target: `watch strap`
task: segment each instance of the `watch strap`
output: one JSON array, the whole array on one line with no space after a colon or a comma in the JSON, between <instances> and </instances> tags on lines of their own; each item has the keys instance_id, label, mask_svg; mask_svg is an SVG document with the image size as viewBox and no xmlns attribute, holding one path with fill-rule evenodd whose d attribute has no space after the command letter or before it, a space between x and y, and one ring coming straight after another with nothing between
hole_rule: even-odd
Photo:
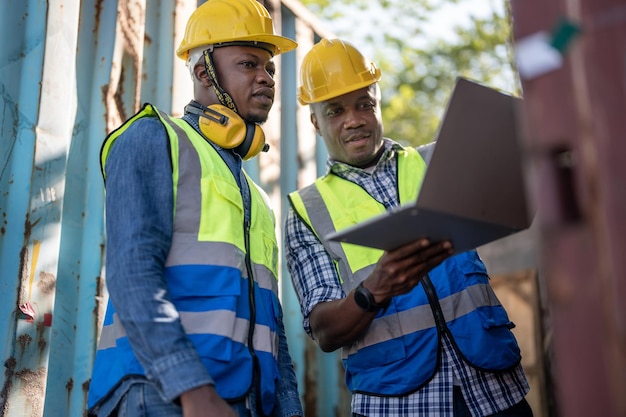
<instances>
[{"instance_id":1,"label":"watch strap","mask_svg":"<svg viewBox=\"0 0 626 417\"><path fill-rule=\"evenodd\" d=\"M368 289L363 286L363 282L361 282L355 290L354 298L357 305L364 310L370 312L378 311L382 309L386 309L390 304L390 300L385 303L376 303L373 295Z\"/></svg>"}]
</instances>

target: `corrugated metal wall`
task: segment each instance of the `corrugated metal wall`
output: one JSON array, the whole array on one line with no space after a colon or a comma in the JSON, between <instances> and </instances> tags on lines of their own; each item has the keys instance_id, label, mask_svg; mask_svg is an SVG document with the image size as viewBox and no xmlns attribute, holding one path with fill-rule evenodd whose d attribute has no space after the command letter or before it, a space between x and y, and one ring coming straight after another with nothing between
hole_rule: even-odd
<instances>
[{"instance_id":1,"label":"corrugated metal wall","mask_svg":"<svg viewBox=\"0 0 626 417\"><path fill-rule=\"evenodd\" d=\"M185 66L173 56L188 16L197 5L196 1L94 0L73 1L53 0L6 0L0 18L0 95L1 99L0 136L0 352L5 369L0 374L0 414L4 416L52 417L84 415L92 362L106 298L104 278L103 186L98 163L100 144L107 133L147 101L178 115L191 96L191 84ZM284 195L295 188L300 168L298 161L298 123L303 117L295 101L297 53L279 57L280 96L265 129L273 150L247 165L252 175L267 187L280 213ZM265 3L275 19L276 30L309 44L321 33L313 19L297 1L269 1ZM304 357L306 338L302 333L300 311L288 280L283 280L282 294L287 316L287 324L301 387L305 378ZM316 175L315 158L324 158L314 154L308 168ZM335 400L321 404L320 409L336 407ZM317 143L306 121L307 139Z\"/></svg>"},{"instance_id":2,"label":"corrugated metal wall","mask_svg":"<svg viewBox=\"0 0 626 417\"><path fill-rule=\"evenodd\" d=\"M83 2L81 9L73 2L49 1L11 1L5 2L1 17L2 43L0 62L2 109L2 153L0 177L1 191L0 204L3 221L0 249L2 316L0 332L3 342L2 406L5 415L46 416L81 415L93 355L98 317L96 305L101 283L103 248L102 184L96 162L99 149L98 138L105 131L104 108L99 87L107 84L114 40L108 34L115 26L117 12L114 5Z\"/></svg>"}]
</instances>

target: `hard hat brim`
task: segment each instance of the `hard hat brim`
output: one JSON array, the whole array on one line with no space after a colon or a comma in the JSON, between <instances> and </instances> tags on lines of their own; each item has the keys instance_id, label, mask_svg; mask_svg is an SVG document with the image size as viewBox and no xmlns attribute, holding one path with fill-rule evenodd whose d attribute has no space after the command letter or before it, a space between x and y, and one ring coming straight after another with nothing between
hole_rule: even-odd
<instances>
[{"instance_id":1,"label":"hard hat brim","mask_svg":"<svg viewBox=\"0 0 626 417\"><path fill-rule=\"evenodd\" d=\"M258 42L268 44L274 46L274 55L282 54L294 50L298 44L294 41L288 38L277 35L266 35L256 34L249 36L243 36L236 39L229 38L223 40L217 39L213 40L213 44L218 44L222 43L227 44L233 42ZM189 44L179 47L176 53L180 59L187 60L189 52L192 49L206 44L206 42L199 41L199 42Z\"/></svg>"},{"instance_id":2,"label":"hard hat brim","mask_svg":"<svg viewBox=\"0 0 626 417\"><path fill-rule=\"evenodd\" d=\"M373 84L379 81L379 78L374 80L369 80L365 82L354 84L343 88L339 88L334 90L330 93L313 98L307 96L304 90L300 86L300 91L297 98L300 104L305 105L322 102L326 101L363 88L368 87Z\"/></svg>"}]
</instances>

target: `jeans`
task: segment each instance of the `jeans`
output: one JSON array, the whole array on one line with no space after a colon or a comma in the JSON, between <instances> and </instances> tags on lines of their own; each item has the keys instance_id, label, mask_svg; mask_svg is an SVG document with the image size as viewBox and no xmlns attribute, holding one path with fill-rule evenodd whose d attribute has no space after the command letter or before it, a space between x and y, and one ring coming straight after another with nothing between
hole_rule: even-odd
<instances>
[{"instance_id":1,"label":"jeans","mask_svg":"<svg viewBox=\"0 0 626 417\"><path fill-rule=\"evenodd\" d=\"M165 403L161 398L157 391L151 384L145 383L133 384L123 397L112 417L182 417L182 408L174 403ZM245 406L244 402L230 404L240 417L250 417L250 412Z\"/></svg>"}]
</instances>

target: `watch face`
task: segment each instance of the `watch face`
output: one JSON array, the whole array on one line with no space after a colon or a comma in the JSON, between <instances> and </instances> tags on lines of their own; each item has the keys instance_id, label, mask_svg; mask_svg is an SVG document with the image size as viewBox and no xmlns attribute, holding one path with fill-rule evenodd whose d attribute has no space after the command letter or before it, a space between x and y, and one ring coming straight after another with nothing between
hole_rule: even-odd
<instances>
[{"instance_id":1,"label":"watch face","mask_svg":"<svg viewBox=\"0 0 626 417\"><path fill-rule=\"evenodd\" d=\"M358 306L363 309L367 311L371 311L371 301L369 297L369 294L366 289L360 286L355 290L354 297L355 301Z\"/></svg>"}]
</instances>

